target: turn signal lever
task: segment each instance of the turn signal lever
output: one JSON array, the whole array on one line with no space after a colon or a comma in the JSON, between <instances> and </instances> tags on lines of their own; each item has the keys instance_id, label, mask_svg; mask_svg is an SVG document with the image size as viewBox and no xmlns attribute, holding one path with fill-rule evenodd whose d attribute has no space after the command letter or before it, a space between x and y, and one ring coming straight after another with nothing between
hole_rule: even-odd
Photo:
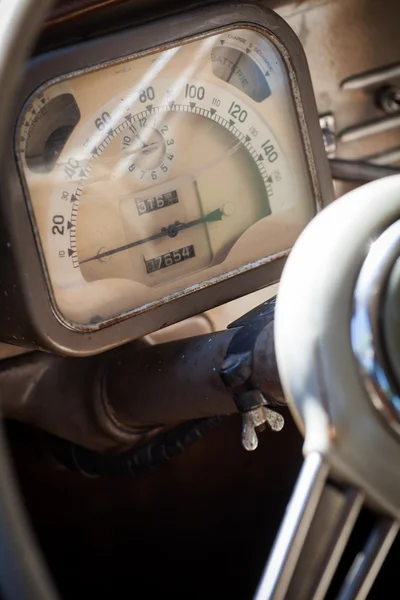
<instances>
[{"instance_id":1,"label":"turn signal lever","mask_svg":"<svg viewBox=\"0 0 400 600\"><path fill-rule=\"evenodd\" d=\"M280 431L284 424L283 417L278 413L267 406L269 404L273 406L279 403L285 404L277 371L274 341L274 316L276 297L263 304L233 323L228 327L236 330L229 344L220 372L221 377L225 385L233 394L236 406L242 415L243 422L242 429L242 443L245 449L249 451L253 450L258 446L257 430L261 430L266 426L275 431Z\"/></svg>"}]
</instances>

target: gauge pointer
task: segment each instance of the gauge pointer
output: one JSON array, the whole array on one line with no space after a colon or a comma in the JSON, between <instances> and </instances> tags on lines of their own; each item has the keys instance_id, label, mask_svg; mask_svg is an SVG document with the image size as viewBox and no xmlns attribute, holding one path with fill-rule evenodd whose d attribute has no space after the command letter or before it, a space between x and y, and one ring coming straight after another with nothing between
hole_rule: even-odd
<instances>
[{"instance_id":1,"label":"gauge pointer","mask_svg":"<svg viewBox=\"0 0 400 600\"><path fill-rule=\"evenodd\" d=\"M224 211L219 208L198 219L196 219L187 223L178 223L175 225L169 226L169 228L174 227L176 230L176 234L172 236L169 232L170 237L174 237L178 232L195 226L201 224L211 222L220 221L225 215Z\"/></svg>"},{"instance_id":2,"label":"gauge pointer","mask_svg":"<svg viewBox=\"0 0 400 600\"><path fill-rule=\"evenodd\" d=\"M179 232L204 223L220 221L225 215L224 211L219 208L202 217L186 223L181 223L177 222L161 229L161 231L148 237L136 241L113 249L102 252L80 262L82 264L98 259L101 259L112 255L158 239L165 237L175 238Z\"/></svg>"},{"instance_id":3,"label":"gauge pointer","mask_svg":"<svg viewBox=\"0 0 400 600\"><path fill-rule=\"evenodd\" d=\"M142 145L142 149L147 147L150 145L146 143L142 140L142 139L138 133L137 132L136 136L138 140L139 140Z\"/></svg>"}]
</instances>

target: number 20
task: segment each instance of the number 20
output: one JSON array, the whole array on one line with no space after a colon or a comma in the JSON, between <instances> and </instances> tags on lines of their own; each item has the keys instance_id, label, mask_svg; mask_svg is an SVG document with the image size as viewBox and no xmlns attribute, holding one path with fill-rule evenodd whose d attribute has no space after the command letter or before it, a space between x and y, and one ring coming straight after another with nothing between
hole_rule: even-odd
<instances>
[{"instance_id":1,"label":"number 20","mask_svg":"<svg viewBox=\"0 0 400 600\"><path fill-rule=\"evenodd\" d=\"M65 229L63 224L65 220L65 218L61 215L55 215L52 220L54 224L52 228L52 232L55 236L58 232L58 234L63 235Z\"/></svg>"}]
</instances>

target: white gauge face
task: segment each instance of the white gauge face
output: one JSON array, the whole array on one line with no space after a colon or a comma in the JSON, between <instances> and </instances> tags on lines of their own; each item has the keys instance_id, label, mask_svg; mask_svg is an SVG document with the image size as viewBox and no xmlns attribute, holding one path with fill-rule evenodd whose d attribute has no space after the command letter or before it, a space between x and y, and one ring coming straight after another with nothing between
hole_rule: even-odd
<instances>
[{"instance_id":1,"label":"white gauge face","mask_svg":"<svg viewBox=\"0 0 400 600\"><path fill-rule=\"evenodd\" d=\"M54 306L60 317L75 327L101 327L116 318L138 312L260 264L289 249L316 209L288 73L279 52L269 39L255 30L243 28L229 30L144 56L128 58L49 82L30 99L20 120L17 150Z\"/></svg>"}]
</instances>

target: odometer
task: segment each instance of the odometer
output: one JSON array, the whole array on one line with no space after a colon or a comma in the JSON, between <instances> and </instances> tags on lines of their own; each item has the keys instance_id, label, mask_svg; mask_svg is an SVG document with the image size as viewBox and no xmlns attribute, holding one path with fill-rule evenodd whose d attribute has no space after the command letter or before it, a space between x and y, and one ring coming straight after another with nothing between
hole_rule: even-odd
<instances>
[{"instance_id":1,"label":"odometer","mask_svg":"<svg viewBox=\"0 0 400 600\"><path fill-rule=\"evenodd\" d=\"M178 264L184 261L195 257L195 250L193 245L189 245L184 247L154 258L145 261L146 265L146 269L148 273L153 273L158 270Z\"/></svg>"},{"instance_id":2,"label":"odometer","mask_svg":"<svg viewBox=\"0 0 400 600\"><path fill-rule=\"evenodd\" d=\"M177 191L173 190L174 191L169 192L150 198L143 200L136 200L137 209L139 215L141 215L170 206L179 202Z\"/></svg>"}]
</instances>

